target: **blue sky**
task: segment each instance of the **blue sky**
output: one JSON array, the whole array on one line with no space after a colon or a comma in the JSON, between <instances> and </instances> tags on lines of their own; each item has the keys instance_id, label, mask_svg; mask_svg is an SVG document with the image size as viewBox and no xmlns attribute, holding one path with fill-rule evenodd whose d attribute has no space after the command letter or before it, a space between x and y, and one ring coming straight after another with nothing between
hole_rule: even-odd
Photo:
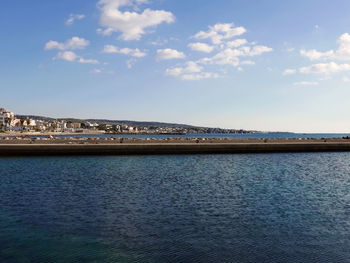
<instances>
[{"instance_id":1,"label":"blue sky","mask_svg":"<svg viewBox=\"0 0 350 263\"><path fill-rule=\"evenodd\" d=\"M346 0L297 0L289 1L267 0L222 0L218 1L206 0L62 0L58 1L26 0L3 0L0 15L1 42L0 47L0 105L20 114L34 114L59 117L97 118L142 120L184 123L203 126L264 130L308 132L350 132L350 50L350 2Z\"/></svg>"}]
</instances>

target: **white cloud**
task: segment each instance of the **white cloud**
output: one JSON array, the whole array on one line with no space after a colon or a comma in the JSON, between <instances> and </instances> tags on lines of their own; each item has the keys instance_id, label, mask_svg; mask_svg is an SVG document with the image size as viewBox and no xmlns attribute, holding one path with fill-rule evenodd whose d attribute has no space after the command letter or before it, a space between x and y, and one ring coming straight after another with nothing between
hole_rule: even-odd
<instances>
[{"instance_id":1,"label":"white cloud","mask_svg":"<svg viewBox=\"0 0 350 263\"><path fill-rule=\"evenodd\" d=\"M291 75L296 73L296 70L294 69L285 69L287 70L283 70L285 71L281 74L286 75Z\"/></svg>"},{"instance_id":2,"label":"white cloud","mask_svg":"<svg viewBox=\"0 0 350 263\"><path fill-rule=\"evenodd\" d=\"M234 23L225 23L223 24L217 24L213 26L209 26L209 30L207 31L201 31L194 35L194 38L199 39L211 39L212 43L217 45L222 43L223 40L230 39L236 36L243 35L246 31L247 30L243 27L234 27Z\"/></svg>"},{"instance_id":3,"label":"white cloud","mask_svg":"<svg viewBox=\"0 0 350 263\"><path fill-rule=\"evenodd\" d=\"M249 56L254 56L261 55L261 54L273 51L273 49L269 47L260 45L256 45L258 46L255 46L249 50L249 48L246 52L246 55Z\"/></svg>"},{"instance_id":4,"label":"white cloud","mask_svg":"<svg viewBox=\"0 0 350 263\"><path fill-rule=\"evenodd\" d=\"M137 61L136 57L137 58L141 58L146 56L147 55L146 52L144 52L138 49L139 48L134 49L126 48L119 48L115 46L111 45L105 45L103 51L101 52L106 53L114 53L126 55L132 57L126 61L127 68L132 68L133 66Z\"/></svg>"},{"instance_id":5,"label":"white cloud","mask_svg":"<svg viewBox=\"0 0 350 263\"><path fill-rule=\"evenodd\" d=\"M236 66L240 65L240 61L239 57L244 57L249 56L251 57L260 55L267 52L271 52L272 50L273 49L265 46L257 46L251 47L245 46L240 48L236 49L227 48L221 51L214 56L210 58L204 58L199 61L204 64L208 64L229 65ZM252 64L251 60L248 64Z\"/></svg>"},{"instance_id":6,"label":"white cloud","mask_svg":"<svg viewBox=\"0 0 350 263\"><path fill-rule=\"evenodd\" d=\"M168 43L169 41L168 39L164 39L158 38L157 40L149 42L149 44L151 44L153 46L162 46Z\"/></svg>"},{"instance_id":7,"label":"white cloud","mask_svg":"<svg viewBox=\"0 0 350 263\"><path fill-rule=\"evenodd\" d=\"M115 53L122 54L130 56L139 58L144 57L147 55L146 53L141 51L137 48L135 49L125 48L121 48L121 49L115 46L111 45L105 45L103 51L105 53Z\"/></svg>"},{"instance_id":8,"label":"white cloud","mask_svg":"<svg viewBox=\"0 0 350 263\"><path fill-rule=\"evenodd\" d=\"M299 70L300 73L307 74L327 74L341 72L346 71L350 71L350 64L338 64L334 62L330 62L328 63L324 63L314 64L310 66L305 67L301 67Z\"/></svg>"},{"instance_id":9,"label":"white cloud","mask_svg":"<svg viewBox=\"0 0 350 263\"><path fill-rule=\"evenodd\" d=\"M300 54L305 57L310 58L308 59L312 60L329 59L334 57L334 51L332 50L325 52L320 52L314 49L310 50L307 51L302 49L301 51L300 49Z\"/></svg>"},{"instance_id":10,"label":"white cloud","mask_svg":"<svg viewBox=\"0 0 350 263\"><path fill-rule=\"evenodd\" d=\"M85 59L81 57L80 56L78 61L79 63L88 64L99 64L98 60L92 59Z\"/></svg>"},{"instance_id":11,"label":"white cloud","mask_svg":"<svg viewBox=\"0 0 350 263\"><path fill-rule=\"evenodd\" d=\"M337 50L330 50L322 52L315 49L307 50L302 49L300 52L301 55L308 58L312 61L317 60L324 60L324 63L319 63L313 64L308 66L300 67L298 71L303 74L323 74L324 76L320 80L330 79L329 75L341 72L346 72L350 71L350 63L345 63L341 64L336 61L350 61L350 34L344 33L338 38L337 42L339 46Z\"/></svg>"},{"instance_id":12,"label":"white cloud","mask_svg":"<svg viewBox=\"0 0 350 263\"><path fill-rule=\"evenodd\" d=\"M292 83L294 84L292 85L299 86L309 86L318 85L318 82L303 81L299 82Z\"/></svg>"},{"instance_id":13,"label":"white cloud","mask_svg":"<svg viewBox=\"0 0 350 263\"><path fill-rule=\"evenodd\" d=\"M156 60L160 61L161 60L178 59L182 59L186 57L184 53L173 49L168 48L166 49L158 49L157 51Z\"/></svg>"},{"instance_id":14,"label":"white cloud","mask_svg":"<svg viewBox=\"0 0 350 263\"><path fill-rule=\"evenodd\" d=\"M235 48L246 44L249 42L245 39L235 39L237 40L230 41L226 43L227 47L231 48Z\"/></svg>"},{"instance_id":15,"label":"white cloud","mask_svg":"<svg viewBox=\"0 0 350 263\"><path fill-rule=\"evenodd\" d=\"M186 63L186 67L178 67L166 70L166 74L174 76L179 76L183 74L196 73L198 73L202 71L203 67L198 65L197 63L193 61L190 61Z\"/></svg>"},{"instance_id":16,"label":"white cloud","mask_svg":"<svg viewBox=\"0 0 350 263\"><path fill-rule=\"evenodd\" d=\"M273 51L272 48L262 45L257 45L256 42L248 42L248 40L242 38L232 39L243 34L247 31L244 27L235 27L233 23L219 24L211 25L207 31L200 31L191 38L206 40L208 40L212 43L209 44L205 41L193 42L188 44L188 46L191 50L209 53L216 51L213 55L207 55L207 57L202 57L196 61L188 61L181 66L167 69L166 74L178 77L184 80L192 80L208 78L215 78L219 77L219 74L213 72L220 72L223 74L227 74L227 66L237 67L238 71L243 71L243 65L254 65L255 63L252 58L265 53ZM212 72L207 72L203 68L214 67L214 65L219 66L214 70L208 70Z\"/></svg>"},{"instance_id":17,"label":"white cloud","mask_svg":"<svg viewBox=\"0 0 350 263\"><path fill-rule=\"evenodd\" d=\"M45 50L50 50L55 49L62 50L66 50L83 49L90 44L90 41L87 40L83 38L76 37L72 37L72 38L67 40L66 42L62 43L55 41L50 40L50 41L45 44Z\"/></svg>"},{"instance_id":18,"label":"white cloud","mask_svg":"<svg viewBox=\"0 0 350 263\"><path fill-rule=\"evenodd\" d=\"M217 78L220 76L216 73L206 72L202 72L203 68L202 66L198 65L199 64L193 61L188 61L185 67L179 67L168 69L166 70L166 74L169 75L173 76L178 77L183 80L196 80L212 78Z\"/></svg>"},{"instance_id":19,"label":"white cloud","mask_svg":"<svg viewBox=\"0 0 350 263\"><path fill-rule=\"evenodd\" d=\"M227 65L238 66L240 61L238 57L241 56L242 56L242 52L240 50L236 49L226 49L222 51L221 51L214 56L210 58L204 58L200 60L201 63L206 64L210 64Z\"/></svg>"},{"instance_id":20,"label":"white cloud","mask_svg":"<svg viewBox=\"0 0 350 263\"><path fill-rule=\"evenodd\" d=\"M85 15L83 14L70 14L69 18L65 21L65 24L68 26L72 25L73 23L74 25L75 20L81 20L85 18Z\"/></svg>"},{"instance_id":21,"label":"white cloud","mask_svg":"<svg viewBox=\"0 0 350 263\"><path fill-rule=\"evenodd\" d=\"M344 33L338 38L337 42L339 45L338 49L336 51L332 50L327 51L323 52L315 50L316 49L308 50L301 50L300 53L301 55L306 57L310 59L311 60L326 60L333 59L331 60L349 61L350 59L350 34L346 33Z\"/></svg>"},{"instance_id":22,"label":"white cloud","mask_svg":"<svg viewBox=\"0 0 350 263\"><path fill-rule=\"evenodd\" d=\"M120 54L130 55L131 56L141 58L141 57L145 57L147 55L146 53L139 50L138 48L134 49L127 48L123 48L119 50Z\"/></svg>"},{"instance_id":23,"label":"white cloud","mask_svg":"<svg viewBox=\"0 0 350 263\"><path fill-rule=\"evenodd\" d=\"M86 64L98 64L100 63L96 60L92 59L84 59L83 57L79 56L73 52L71 51L62 51L64 52L59 52L54 59L59 59L71 62L76 62Z\"/></svg>"},{"instance_id":24,"label":"white cloud","mask_svg":"<svg viewBox=\"0 0 350 263\"><path fill-rule=\"evenodd\" d=\"M71 62L72 62L76 61L79 57L73 52L69 51L64 51L66 52L59 52L55 58L65 60Z\"/></svg>"},{"instance_id":25,"label":"white cloud","mask_svg":"<svg viewBox=\"0 0 350 263\"><path fill-rule=\"evenodd\" d=\"M209 45L205 43L195 42L197 43L191 43L187 46L192 50L206 53L211 53L214 49L214 47Z\"/></svg>"},{"instance_id":26,"label":"white cloud","mask_svg":"<svg viewBox=\"0 0 350 263\"><path fill-rule=\"evenodd\" d=\"M162 23L171 23L175 21L174 15L170 12L162 10L156 10L146 9L141 12L137 12L137 10L131 11L121 11L120 8L127 6L136 7L140 4L148 2L144 0L100 0L97 5L101 11L100 25L106 29L99 29L99 32L106 35L110 35L114 32L121 32L120 38L124 40L139 40L146 32L146 28L154 27Z\"/></svg>"},{"instance_id":27,"label":"white cloud","mask_svg":"<svg viewBox=\"0 0 350 263\"><path fill-rule=\"evenodd\" d=\"M338 40L339 48L336 53L336 58L339 60L350 60L350 34L346 33L343 33Z\"/></svg>"}]
</instances>

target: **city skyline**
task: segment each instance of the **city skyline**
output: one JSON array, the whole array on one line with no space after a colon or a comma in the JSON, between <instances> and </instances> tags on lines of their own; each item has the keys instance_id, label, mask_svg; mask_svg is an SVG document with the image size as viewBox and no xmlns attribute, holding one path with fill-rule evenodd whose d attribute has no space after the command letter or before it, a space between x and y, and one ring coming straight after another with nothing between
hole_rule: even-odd
<instances>
[{"instance_id":1,"label":"city skyline","mask_svg":"<svg viewBox=\"0 0 350 263\"><path fill-rule=\"evenodd\" d=\"M0 54L1 106L11 109L14 113L62 117L112 119L122 119L179 123L201 126L251 130L305 132L350 132L350 121L346 118L350 113L347 100L350 94L350 19L347 15L350 10L349 1L289 1L281 3L277 0L265 1L222 1L218 3L211 1L198 1L134 0L104 0L45 2L35 0L30 2L5 0L0 11L1 29L4 37Z\"/></svg>"}]
</instances>

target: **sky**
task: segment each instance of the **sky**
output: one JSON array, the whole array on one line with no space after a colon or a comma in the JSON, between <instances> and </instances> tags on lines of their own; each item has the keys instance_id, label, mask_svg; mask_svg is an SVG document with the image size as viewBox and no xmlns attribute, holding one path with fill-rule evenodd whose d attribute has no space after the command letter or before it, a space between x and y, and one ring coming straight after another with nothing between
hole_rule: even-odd
<instances>
[{"instance_id":1,"label":"sky","mask_svg":"<svg viewBox=\"0 0 350 263\"><path fill-rule=\"evenodd\" d=\"M0 11L0 105L18 114L30 114L43 116L171 122L213 127L270 131L315 132L350 132L350 1L346 0L248 0L78 0L2 0Z\"/></svg>"}]
</instances>

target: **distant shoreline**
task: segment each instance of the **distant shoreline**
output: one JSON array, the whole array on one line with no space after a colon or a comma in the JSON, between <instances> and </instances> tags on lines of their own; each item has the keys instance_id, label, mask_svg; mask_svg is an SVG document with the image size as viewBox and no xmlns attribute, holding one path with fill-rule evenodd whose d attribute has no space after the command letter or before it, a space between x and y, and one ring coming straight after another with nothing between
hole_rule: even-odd
<instances>
[{"instance_id":1,"label":"distant shoreline","mask_svg":"<svg viewBox=\"0 0 350 263\"><path fill-rule=\"evenodd\" d=\"M195 134L197 133L192 133L170 132L163 132L155 133L139 132L115 133L107 132L103 130L99 131L99 130L88 131L84 130L84 132L26 132L8 131L1 133L0 132L0 137L11 137L32 136L32 137L39 136L67 136L72 135L77 136L82 135L84 136L89 135L93 136L94 135L109 135L113 136L124 135L147 135L151 136L164 135L177 135L182 136L190 134ZM216 133L219 134L225 135L236 134L254 134L252 133ZM204 133L202 134L206 134L210 135L214 133ZM267 132L265 133L269 133L271 132Z\"/></svg>"},{"instance_id":2,"label":"distant shoreline","mask_svg":"<svg viewBox=\"0 0 350 263\"><path fill-rule=\"evenodd\" d=\"M30 136L34 136L32 137L39 136L57 136L76 135L98 135L105 134L105 131L102 131L94 130L90 132L80 132L82 133L74 132L22 132L12 131L8 131L1 133L0 132L0 137L13 137Z\"/></svg>"}]
</instances>

